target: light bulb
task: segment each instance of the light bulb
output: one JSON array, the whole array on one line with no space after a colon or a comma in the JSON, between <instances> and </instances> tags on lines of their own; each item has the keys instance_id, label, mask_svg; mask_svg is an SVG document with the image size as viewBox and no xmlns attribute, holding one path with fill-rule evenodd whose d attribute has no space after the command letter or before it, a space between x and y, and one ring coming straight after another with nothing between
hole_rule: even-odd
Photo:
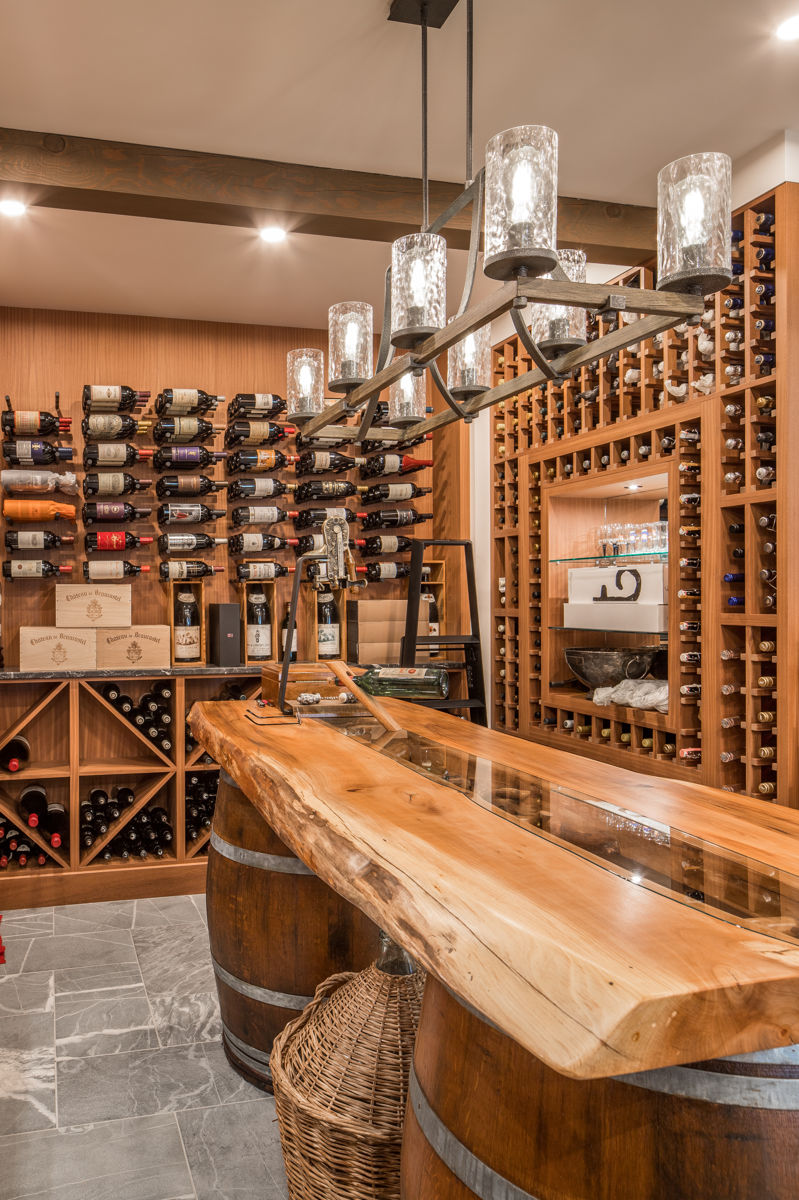
<instances>
[{"instance_id":1,"label":"light bulb","mask_svg":"<svg viewBox=\"0 0 799 1200\"><path fill-rule=\"evenodd\" d=\"M413 377L407 373L399 381L403 394L403 399L405 402L409 402L413 399L414 387Z\"/></svg>"},{"instance_id":2,"label":"light bulb","mask_svg":"<svg viewBox=\"0 0 799 1200\"><path fill-rule=\"evenodd\" d=\"M347 324L345 333L344 344L344 354L346 359L355 360L358 356L360 336L360 331L358 323L354 320L350 320Z\"/></svg>"},{"instance_id":3,"label":"light bulb","mask_svg":"<svg viewBox=\"0 0 799 1200\"><path fill-rule=\"evenodd\" d=\"M473 333L469 333L463 341L463 366L474 368L476 365L477 349L475 338Z\"/></svg>"},{"instance_id":4,"label":"light bulb","mask_svg":"<svg viewBox=\"0 0 799 1200\"><path fill-rule=\"evenodd\" d=\"M273 244L281 243L286 240L287 236L286 230L278 226L269 226L259 229L259 237L265 242Z\"/></svg>"},{"instance_id":5,"label":"light bulb","mask_svg":"<svg viewBox=\"0 0 799 1200\"><path fill-rule=\"evenodd\" d=\"M313 382L313 373L310 365L306 362L301 365L298 372L298 384L300 393L303 397L307 397L311 394Z\"/></svg>"},{"instance_id":6,"label":"light bulb","mask_svg":"<svg viewBox=\"0 0 799 1200\"><path fill-rule=\"evenodd\" d=\"M426 282L426 274L423 261L417 257L414 262L411 270L410 281L410 287L413 306L423 308L425 304Z\"/></svg>"},{"instance_id":7,"label":"light bulb","mask_svg":"<svg viewBox=\"0 0 799 1200\"><path fill-rule=\"evenodd\" d=\"M787 41L793 41L799 39L799 15L795 15L782 22L776 29L775 34L778 40Z\"/></svg>"},{"instance_id":8,"label":"light bulb","mask_svg":"<svg viewBox=\"0 0 799 1200\"><path fill-rule=\"evenodd\" d=\"M511 223L516 224L532 221L535 189L535 179L530 161L526 157L518 161L513 169L511 188Z\"/></svg>"},{"instance_id":9,"label":"light bulb","mask_svg":"<svg viewBox=\"0 0 799 1200\"><path fill-rule=\"evenodd\" d=\"M680 202L680 221L682 225L686 244L695 245L705 240L705 227L706 209L704 197L694 178L688 176L680 189L681 193Z\"/></svg>"},{"instance_id":10,"label":"light bulb","mask_svg":"<svg viewBox=\"0 0 799 1200\"><path fill-rule=\"evenodd\" d=\"M17 217L23 215L27 210L27 205L21 201L14 199L4 199L0 201L0 214L9 217Z\"/></svg>"}]
</instances>

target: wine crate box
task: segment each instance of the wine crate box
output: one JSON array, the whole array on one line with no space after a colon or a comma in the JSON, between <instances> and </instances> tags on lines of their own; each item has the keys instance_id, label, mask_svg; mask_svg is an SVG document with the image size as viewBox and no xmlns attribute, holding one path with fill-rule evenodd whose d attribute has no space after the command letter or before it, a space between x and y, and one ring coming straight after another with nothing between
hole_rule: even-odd
<instances>
[{"instance_id":1,"label":"wine crate box","mask_svg":"<svg viewBox=\"0 0 799 1200\"><path fill-rule=\"evenodd\" d=\"M296 662L290 664L286 692L286 701L293 701L304 692L320 693L324 699L331 699L338 696L345 688L326 667L323 662ZM263 698L268 704L277 704L282 663L278 660L264 664L261 677Z\"/></svg>"},{"instance_id":2,"label":"wine crate box","mask_svg":"<svg viewBox=\"0 0 799 1200\"><path fill-rule=\"evenodd\" d=\"M131 626L131 585L77 583L56 584L56 626L60 628L106 628L119 629Z\"/></svg>"},{"instance_id":3,"label":"wine crate box","mask_svg":"<svg viewBox=\"0 0 799 1200\"><path fill-rule=\"evenodd\" d=\"M50 671L91 670L96 669L96 633L95 629L75 628L49 627L20 627L19 633L20 645L20 671Z\"/></svg>"},{"instance_id":4,"label":"wine crate box","mask_svg":"<svg viewBox=\"0 0 799 1200\"><path fill-rule=\"evenodd\" d=\"M373 600L356 600L347 602L347 662L363 664L397 665L400 660L402 638L404 637L407 608L407 599L377 599ZM423 599L420 603L417 631L420 636L426 636L429 628L429 602ZM416 660L427 658L427 652L421 649Z\"/></svg>"},{"instance_id":5,"label":"wine crate box","mask_svg":"<svg viewBox=\"0 0 799 1200\"><path fill-rule=\"evenodd\" d=\"M668 578L665 564L654 563L629 566L606 566L570 569L568 575L568 602L564 604L563 622L564 627L597 630L613 630L624 629L633 632L666 632L668 628Z\"/></svg>"},{"instance_id":6,"label":"wine crate box","mask_svg":"<svg viewBox=\"0 0 799 1200\"><path fill-rule=\"evenodd\" d=\"M98 669L113 668L129 669L142 668L169 668L171 664L171 650L170 627L166 625L138 625L122 629L97 629L96 634L96 665Z\"/></svg>"}]
</instances>

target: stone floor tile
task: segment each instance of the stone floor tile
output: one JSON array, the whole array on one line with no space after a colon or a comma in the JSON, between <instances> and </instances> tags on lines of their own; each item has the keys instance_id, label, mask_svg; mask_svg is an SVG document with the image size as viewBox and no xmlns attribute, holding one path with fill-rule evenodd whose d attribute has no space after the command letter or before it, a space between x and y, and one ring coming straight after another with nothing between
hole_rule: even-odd
<instances>
[{"instance_id":1,"label":"stone floor tile","mask_svg":"<svg viewBox=\"0 0 799 1200\"><path fill-rule=\"evenodd\" d=\"M181 1113L177 1117L198 1200L285 1200L288 1196L273 1097L265 1097L261 1100Z\"/></svg>"},{"instance_id":2,"label":"stone floor tile","mask_svg":"<svg viewBox=\"0 0 799 1200\"><path fill-rule=\"evenodd\" d=\"M54 1007L54 981L52 972L33 972L0 977L0 1017L11 1015L17 1013L52 1012Z\"/></svg>"},{"instance_id":3,"label":"stone floor tile","mask_svg":"<svg viewBox=\"0 0 799 1200\"><path fill-rule=\"evenodd\" d=\"M215 991L215 980L211 964L207 929L198 917L196 923L133 931L133 940L147 991L151 995L203 993Z\"/></svg>"},{"instance_id":4,"label":"stone floor tile","mask_svg":"<svg viewBox=\"0 0 799 1200\"><path fill-rule=\"evenodd\" d=\"M150 995L153 1018L161 1045L168 1046L219 1040L222 1032L217 996L216 991L187 995Z\"/></svg>"},{"instance_id":5,"label":"stone floor tile","mask_svg":"<svg viewBox=\"0 0 799 1200\"><path fill-rule=\"evenodd\" d=\"M34 938L21 970L26 971L56 970L63 968L104 965L123 963L136 963L136 954L130 932L126 930L107 930L101 933Z\"/></svg>"},{"instance_id":6,"label":"stone floor tile","mask_svg":"<svg viewBox=\"0 0 799 1200\"><path fill-rule=\"evenodd\" d=\"M0 1129L5 1133L22 1133L56 1126L55 1064L53 1018L52 1013L22 1013L0 1018ZM0 1194L2 1194L2 1162L0 1158Z\"/></svg>"},{"instance_id":7,"label":"stone floor tile","mask_svg":"<svg viewBox=\"0 0 799 1200\"><path fill-rule=\"evenodd\" d=\"M55 1004L56 1055L58 1059L107 1054L156 1048L159 1043L145 989L140 988L80 993L73 996L57 996Z\"/></svg>"}]
</instances>

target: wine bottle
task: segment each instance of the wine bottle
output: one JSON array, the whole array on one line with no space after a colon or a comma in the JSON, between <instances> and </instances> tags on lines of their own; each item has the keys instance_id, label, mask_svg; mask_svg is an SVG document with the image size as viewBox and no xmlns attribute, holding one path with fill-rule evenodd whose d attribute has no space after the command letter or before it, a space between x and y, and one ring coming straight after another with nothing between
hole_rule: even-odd
<instances>
[{"instance_id":1,"label":"wine bottle","mask_svg":"<svg viewBox=\"0 0 799 1200\"><path fill-rule=\"evenodd\" d=\"M294 490L295 485L286 484L279 480L271 477L253 477L234 480L229 486L227 493L228 500L252 498L274 498Z\"/></svg>"},{"instance_id":2,"label":"wine bottle","mask_svg":"<svg viewBox=\"0 0 799 1200\"><path fill-rule=\"evenodd\" d=\"M759 527L773 531L776 531L777 523L777 518L776 513L762 514L758 519L758 523Z\"/></svg>"},{"instance_id":3,"label":"wine bottle","mask_svg":"<svg viewBox=\"0 0 799 1200\"><path fill-rule=\"evenodd\" d=\"M286 539L273 534L252 533L234 535L229 540L229 551L231 555L238 555L280 550L285 549L290 546L297 547L298 539Z\"/></svg>"},{"instance_id":4,"label":"wine bottle","mask_svg":"<svg viewBox=\"0 0 799 1200\"><path fill-rule=\"evenodd\" d=\"M361 540L360 546L363 556L374 556L400 553L411 550L414 543L412 539L403 536L393 535L379 535Z\"/></svg>"},{"instance_id":5,"label":"wine bottle","mask_svg":"<svg viewBox=\"0 0 799 1200\"><path fill-rule=\"evenodd\" d=\"M740 595L733 595L727 598L727 603L729 607L745 607L745 597Z\"/></svg>"},{"instance_id":6,"label":"wine bottle","mask_svg":"<svg viewBox=\"0 0 799 1200\"><path fill-rule=\"evenodd\" d=\"M40 783L32 783L23 788L18 798L17 808L24 823L31 828L36 828L46 816L47 810L47 796L44 786Z\"/></svg>"},{"instance_id":7,"label":"wine bottle","mask_svg":"<svg viewBox=\"0 0 799 1200\"><path fill-rule=\"evenodd\" d=\"M339 612L333 593L327 589L323 589L318 592L317 599L317 656L319 660L334 659L341 657L341 628Z\"/></svg>"},{"instance_id":8,"label":"wine bottle","mask_svg":"<svg viewBox=\"0 0 799 1200\"><path fill-rule=\"evenodd\" d=\"M745 524L742 522L731 522L728 526L728 531L731 536L742 536L745 531Z\"/></svg>"},{"instance_id":9,"label":"wine bottle","mask_svg":"<svg viewBox=\"0 0 799 1200\"><path fill-rule=\"evenodd\" d=\"M393 697L402 699L425 698L447 698L449 690L449 679L446 670L436 667L418 667L410 668L380 667L370 669L362 674L354 677L355 684L371 695Z\"/></svg>"},{"instance_id":10,"label":"wine bottle","mask_svg":"<svg viewBox=\"0 0 799 1200\"><path fill-rule=\"evenodd\" d=\"M731 311L736 311L742 309L744 306L743 298L739 296L727 296L724 301L725 308Z\"/></svg>"},{"instance_id":11,"label":"wine bottle","mask_svg":"<svg viewBox=\"0 0 799 1200\"><path fill-rule=\"evenodd\" d=\"M250 592L247 597L246 614L246 650L248 659L260 661L270 659L272 655L272 641L271 612L266 594L262 592Z\"/></svg>"},{"instance_id":12,"label":"wine bottle","mask_svg":"<svg viewBox=\"0 0 799 1200\"><path fill-rule=\"evenodd\" d=\"M215 521L225 516L225 509L210 509L206 505L198 503L172 503L160 505L157 511L157 521L160 526L175 524L203 524Z\"/></svg>"},{"instance_id":13,"label":"wine bottle","mask_svg":"<svg viewBox=\"0 0 799 1200\"><path fill-rule=\"evenodd\" d=\"M689 684L680 685L680 694L684 696L701 696L701 684L697 683L691 683Z\"/></svg>"},{"instance_id":14,"label":"wine bottle","mask_svg":"<svg viewBox=\"0 0 799 1200\"><path fill-rule=\"evenodd\" d=\"M17 735L7 741L0 749L0 769L14 773L21 769L30 760L30 744L26 738L21 735Z\"/></svg>"},{"instance_id":15,"label":"wine bottle","mask_svg":"<svg viewBox=\"0 0 799 1200\"><path fill-rule=\"evenodd\" d=\"M412 509L391 509L385 510L381 509L368 513L363 520L363 527L365 531L373 529L399 527L426 522L432 519L432 513L419 513Z\"/></svg>"},{"instance_id":16,"label":"wine bottle","mask_svg":"<svg viewBox=\"0 0 799 1200\"><path fill-rule=\"evenodd\" d=\"M83 412L101 411L118 412L128 411L145 404L151 395L150 391L136 390L124 385L118 386L84 385L82 397Z\"/></svg>"},{"instance_id":17,"label":"wine bottle","mask_svg":"<svg viewBox=\"0 0 799 1200\"><path fill-rule=\"evenodd\" d=\"M227 456L227 451L209 451L205 446L177 446L172 445L159 447L155 452L153 459L153 463L157 471L173 470L177 469L190 470L196 467L207 467L224 460Z\"/></svg>"},{"instance_id":18,"label":"wine bottle","mask_svg":"<svg viewBox=\"0 0 799 1200\"><path fill-rule=\"evenodd\" d=\"M113 580L150 572L150 565L137 565L125 560L115 560L107 561L93 560L83 563L83 576L88 581L98 581Z\"/></svg>"},{"instance_id":19,"label":"wine bottle","mask_svg":"<svg viewBox=\"0 0 799 1200\"><path fill-rule=\"evenodd\" d=\"M40 578L72 573L72 565L56 565L44 560L22 560L12 559L3 562L2 569L3 577L7 579Z\"/></svg>"},{"instance_id":20,"label":"wine bottle","mask_svg":"<svg viewBox=\"0 0 799 1200\"><path fill-rule=\"evenodd\" d=\"M154 452L150 448L140 449L127 443L111 441L112 442L91 442L86 445L83 452L83 464L85 469L94 466L107 466L111 465L120 466L133 465L141 461L148 461Z\"/></svg>"},{"instance_id":21,"label":"wine bottle","mask_svg":"<svg viewBox=\"0 0 799 1200\"><path fill-rule=\"evenodd\" d=\"M292 437L296 432L296 426L280 424L266 420L244 420L240 419L232 421L228 426L225 435L225 443L226 447L245 446L259 446L270 445L281 440Z\"/></svg>"},{"instance_id":22,"label":"wine bottle","mask_svg":"<svg viewBox=\"0 0 799 1200\"><path fill-rule=\"evenodd\" d=\"M372 582L379 582L391 579L404 578L410 576L410 564L401 562L392 562L388 563L382 562L377 563L373 562L366 565L366 578Z\"/></svg>"},{"instance_id":23,"label":"wine bottle","mask_svg":"<svg viewBox=\"0 0 799 1200\"><path fill-rule=\"evenodd\" d=\"M360 488L355 484L347 480L309 480L295 487L294 501L298 503L331 499L345 498L364 492L365 488Z\"/></svg>"},{"instance_id":24,"label":"wine bottle","mask_svg":"<svg viewBox=\"0 0 799 1200\"><path fill-rule=\"evenodd\" d=\"M123 441L145 432L149 428L150 422L137 419L127 415L117 414L93 414L83 419L81 429L85 440L119 440Z\"/></svg>"},{"instance_id":25,"label":"wine bottle","mask_svg":"<svg viewBox=\"0 0 799 1200\"><path fill-rule=\"evenodd\" d=\"M776 711L772 710L763 710L758 712L757 717L757 723L772 725L776 722Z\"/></svg>"},{"instance_id":26,"label":"wine bottle","mask_svg":"<svg viewBox=\"0 0 799 1200\"><path fill-rule=\"evenodd\" d=\"M317 527L321 527L327 519L334 517L344 519L349 525L358 520L363 520L367 514L360 512L355 513L344 507L331 507L318 509L312 508L293 513L294 525L295 530L299 530Z\"/></svg>"},{"instance_id":27,"label":"wine bottle","mask_svg":"<svg viewBox=\"0 0 799 1200\"><path fill-rule=\"evenodd\" d=\"M152 512L151 508L138 508L126 502L93 502L85 504L82 509L82 519L86 526L104 522L119 522L126 523L146 517Z\"/></svg>"},{"instance_id":28,"label":"wine bottle","mask_svg":"<svg viewBox=\"0 0 799 1200\"><path fill-rule=\"evenodd\" d=\"M96 533L87 533L85 539L85 548L87 553L93 553L138 548L143 545L150 545L154 540L152 536L136 535L126 531L103 531Z\"/></svg>"},{"instance_id":29,"label":"wine bottle","mask_svg":"<svg viewBox=\"0 0 799 1200\"><path fill-rule=\"evenodd\" d=\"M326 544L324 534L320 533L306 534L297 539L289 539L297 556L314 552L319 552L325 550ZM350 549L354 549L359 543L357 539L349 539L348 544Z\"/></svg>"},{"instance_id":30,"label":"wine bottle","mask_svg":"<svg viewBox=\"0 0 799 1200\"><path fill-rule=\"evenodd\" d=\"M385 502L400 502L409 500L432 493L432 488L419 486L410 481L406 483L390 484L377 484L369 487L362 496L361 501L364 505Z\"/></svg>"},{"instance_id":31,"label":"wine bottle","mask_svg":"<svg viewBox=\"0 0 799 1200\"><path fill-rule=\"evenodd\" d=\"M284 510L275 506L248 506L235 508L232 512L232 521L234 525L239 526L250 524L272 524L281 523L288 519L296 519L299 515L297 511L291 510Z\"/></svg>"},{"instance_id":32,"label":"wine bottle","mask_svg":"<svg viewBox=\"0 0 799 1200\"><path fill-rule=\"evenodd\" d=\"M701 596L701 590L695 586L678 589L677 594L679 598L695 598Z\"/></svg>"},{"instance_id":33,"label":"wine bottle","mask_svg":"<svg viewBox=\"0 0 799 1200\"><path fill-rule=\"evenodd\" d=\"M759 641L758 652L766 654L772 654L776 652L776 642L769 640Z\"/></svg>"},{"instance_id":34,"label":"wine bottle","mask_svg":"<svg viewBox=\"0 0 799 1200\"><path fill-rule=\"evenodd\" d=\"M776 677L772 675L763 675L758 677L757 682L757 687L763 689L772 689L776 688Z\"/></svg>"},{"instance_id":35,"label":"wine bottle","mask_svg":"<svg viewBox=\"0 0 799 1200\"><path fill-rule=\"evenodd\" d=\"M680 654L680 662L691 664L701 664L701 654L697 651L688 651Z\"/></svg>"},{"instance_id":36,"label":"wine bottle","mask_svg":"<svg viewBox=\"0 0 799 1200\"><path fill-rule=\"evenodd\" d=\"M776 436L773 430L761 430L756 435L756 440L759 445L769 448L773 447L776 440Z\"/></svg>"},{"instance_id":37,"label":"wine bottle","mask_svg":"<svg viewBox=\"0 0 799 1200\"><path fill-rule=\"evenodd\" d=\"M688 474L697 475L701 473L701 465L697 463L680 462L678 469L679 473L684 475Z\"/></svg>"},{"instance_id":38,"label":"wine bottle","mask_svg":"<svg viewBox=\"0 0 799 1200\"><path fill-rule=\"evenodd\" d=\"M156 396L155 409L158 415L170 414L174 416L183 415L192 415L214 411L219 403L225 401L225 396L210 394L201 389L174 389L166 388Z\"/></svg>"},{"instance_id":39,"label":"wine bottle","mask_svg":"<svg viewBox=\"0 0 799 1200\"><path fill-rule=\"evenodd\" d=\"M269 393L237 393L231 401L228 407L228 412L231 417L241 414L249 417L253 412L262 415L273 416L286 410L286 401L277 394Z\"/></svg>"},{"instance_id":40,"label":"wine bottle","mask_svg":"<svg viewBox=\"0 0 799 1200\"><path fill-rule=\"evenodd\" d=\"M180 663L197 662L201 657L201 620L197 600L191 591L176 593L173 618L174 626L175 660ZM166 566L185 565L161 563L161 571ZM197 566L206 566L198 562Z\"/></svg>"},{"instance_id":41,"label":"wine bottle","mask_svg":"<svg viewBox=\"0 0 799 1200\"><path fill-rule=\"evenodd\" d=\"M158 420L153 429L153 438L159 445L166 444L190 444L195 442L202 443L223 432L223 427L215 427L209 422L197 417L166 417Z\"/></svg>"},{"instance_id":42,"label":"wine bottle","mask_svg":"<svg viewBox=\"0 0 799 1200\"><path fill-rule=\"evenodd\" d=\"M50 846L55 849L59 848L68 836L69 828L68 814L63 804L56 800L48 799L45 813L40 822L40 832L48 838Z\"/></svg>"},{"instance_id":43,"label":"wine bottle","mask_svg":"<svg viewBox=\"0 0 799 1200\"><path fill-rule=\"evenodd\" d=\"M15 531L7 531L4 538L6 549L11 550L40 549L53 549L65 545L72 545L74 541L74 535L58 535L48 530L19 532Z\"/></svg>"},{"instance_id":44,"label":"wine bottle","mask_svg":"<svg viewBox=\"0 0 799 1200\"><path fill-rule=\"evenodd\" d=\"M414 458L408 455L400 454L383 453L370 457L361 468L360 474L363 479L396 474L410 474L433 466L433 461Z\"/></svg>"},{"instance_id":45,"label":"wine bottle","mask_svg":"<svg viewBox=\"0 0 799 1200\"><path fill-rule=\"evenodd\" d=\"M775 288L773 284L758 283L753 290L757 299L757 303L762 304L769 304L773 303L775 295Z\"/></svg>"},{"instance_id":46,"label":"wine bottle","mask_svg":"<svg viewBox=\"0 0 799 1200\"><path fill-rule=\"evenodd\" d=\"M258 449L256 450L239 450L229 456L227 466L228 473L234 474L250 472L279 470L299 462L298 456L286 454L282 451L274 449Z\"/></svg>"},{"instance_id":47,"label":"wine bottle","mask_svg":"<svg viewBox=\"0 0 799 1200\"><path fill-rule=\"evenodd\" d=\"M684 557L679 560L679 566L688 569L701 569L701 559L696 557Z\"/></svg>"},{"instance_id":48,"label":"wine bottle","mask_svg":"<svg viewBox=\"0 0 799 1200\"><path fill-rule=\"evenodd\" d=\"M227 488L228 484L224 481L214 481L204 475L176 475L170 474L161 476L156 483L156 493L159 499L164 499L173 496L204 495L221 491Z\"/></svg>"},{"instance_id":49,"label":"wine bottle","mask_svg":"<svg viewBox=\"0 0 799 1200\"><path fill-rule=\"evenodd\" d=\"M680 502L681 506L690 507L698 507L701 503L701 495L697 493L682 493L680 496Z\"/></svg>"},{"instance_id":50,"label":"wine bottle","mask_svg":"<svg viewBox=\"0 0 799 1200\"><path fill-rule=\"evenodd\" d=\"M48 442L36 439L8 441L2 443L2 453L4 458L13 465L24 467L31 467L39 465L49 465L62 461L68 461L72 460L74 452L71 447L56 446Z\"/></svg>"},{"instance_id":51,"label":"wine bottle","mask_svg":"<svg viewBox=\"0 0 799 1200\"><path fill-rule=\"evenodd\" d=\"M57 436L71 431L72 418L37 410L15 410L11 409L3 412L0 416L0 426L3 436L11 438L17 435L34 435Z\"/></svg>"},{"instance_id":52,"label":"wine bottle","mask_svg":"<svg viewBox=\"0 0 799 1200\"><path fill-rule=\"evenodd\" d=\"M223 567L211 565L200 560L185 560L181 561L162 561L159 565L159 574L162 581L173 580L198 579L223 571Z\"/></svg>"},{"instance_id":53,"label":"wine bottle","mask_svg":"<svg viewBox=\"0 0 799 1200\"><path fill-rule=\"evenodd\" d=\"M300 456L296 466L296 475L301 476L310 474L343 473L360 466L362 472L367 460L366 458L346 456L336 451L306 451Z\"/></svg>"},{"instance_id":54,"label":"wine bottle","mask_svg":"<svg viewBox=\"0 0 799 1200\"><path fill-rule=\"evenodd\" d=\"M149 488L152 483L152 479L138 479L125 472L100 472L86 474L83 481L83 493L84 497L95 495L110 495L114 496L129 495Z\"/></svg>"},{"instance_id":55,"label":"wine bottle","mask_svg":"<svg viewBox=\"0 0 799 1200\"><path fill-rule=\"evenodd\" d=\"M287 646L290 605L287 602L285 615L281 625L281 654L285 656ZM292 635L292 639L290 653L290 661L294 663L297 659L298 647L296 623Z\"/></svg>"},{"instance_id":56,"label":"wine bottle","mask_svg":"<svg viewBox=\"0 0 799 1200\"><path fill-rule=\"evenodd\" d=\"M241 581L253 580L260 581L273 580L287 575L295 571L295 566L285 566L274 561L238 563L236 568L237 578Z\"/></svg>"},{"instance_id":57,"label":"wine bottle","mask_svg":"<svg viewBox=\"0 0 799 1200\"><path fill-rule=\"evenodd\" d=\"M216 546L228 544L228 538L216 538L202 532L185 534L161 534L158 539L158 547L161 553L166 555L207 550L213 550Z\"/></svg>"},{"instance_id":58,"label":"wine bottle","mask_svg":"<svg viewBox=\"0 0 799 1200\"><path fill-rule=\"evenodd\" d=\"M745 574L741 572L728 572L723 575L723 581L727 583L742 582L745 580Z\"/></svg>"},{"instance_id":59,"label":"wine bottle","mask_svg":"<svg viewBox=\"0 0 799 1200\"><path fill-rule=\"evenodd\" d=\"M776 469L770 466L762 466L757 468L755 472L758 483L765 484L773 482L776 478Z\"/></svg>"}]
</instances>

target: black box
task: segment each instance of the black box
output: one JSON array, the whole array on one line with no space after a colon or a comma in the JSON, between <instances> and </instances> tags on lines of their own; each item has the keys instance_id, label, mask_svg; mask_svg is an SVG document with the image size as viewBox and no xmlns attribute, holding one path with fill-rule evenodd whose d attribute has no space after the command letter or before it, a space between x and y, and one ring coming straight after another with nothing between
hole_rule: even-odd
<instances>
[{"instance_id":1,"label":"black box","mask_svg":"<svg viewBox=\"0 0 799 1200\"><path fill-rule=\"evenodd\" d=\"M234 603L211 603L208 610L209 616L209 633L207 653L209 663L221 667L238 667L242 665L241 652L241 613L239 605Z\"/></svg>"}]
</instances>

